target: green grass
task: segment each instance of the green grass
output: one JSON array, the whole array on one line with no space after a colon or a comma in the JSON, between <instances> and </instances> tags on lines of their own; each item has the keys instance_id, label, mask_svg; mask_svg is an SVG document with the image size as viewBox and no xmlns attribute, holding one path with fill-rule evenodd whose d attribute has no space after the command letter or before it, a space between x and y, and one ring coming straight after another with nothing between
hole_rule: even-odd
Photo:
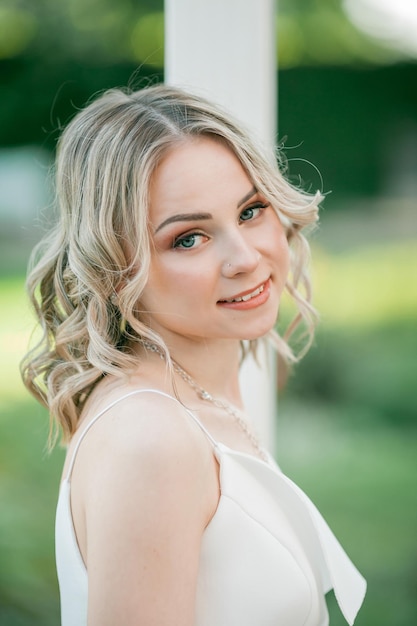
<instances>
[{"instance_id":1,"label":"green grass","mask_svg":"<svg viewBox=\"0 0 417 626\"><path fill-rule=\"evenodd\" d=\"M417 282L415 278L415 270L417 263L417 241L413 239L409 241L394 242L389 244L374 244L365 248L349 250L342 254L331 254L320 248L314 248L314 281L316 305L326 326L342 329L350 328L361 329L370 329L395 322L415 320L417 304Z\"/></svg>"},{"instance_id":2,"label":"green grass","mask_svg":"<svg viewBox=\"0 0 417 626\"><path fill-rule=\"evenodd\" d=\"M0 499L2 504L0 511L0 624L6 626L24 625L43 626L56 625L58 621L58 601L54 559L54 515L57 491L63 454L57 451L50 457L46 457L44 452L47 418L46 413L33 400L3 402L0 408Z\"/></svg>"},{"instance_id":3,"label":"green grass","mask_svg":"<svg viewBox=\"0 0 417 626\"><path fill-rule=\"evenodd\" d=\"M31 314L24 289L22 277L0 279L0 294L2 305L0 309L0 403L24 397L25 392L18 373L19 362L26 351L29 339L35 323L34 316Z\"/></svg>"},{"instance_id":4,"label":"green grass","mask_svg":"<svg viewBox=\"0 0 417 626\"><path fill-rule=\"evenodd\" d=\"M378 423L364 419L360 426L352 409L344 410L337 405L301 403L289 398L281 401L279 414L278 445L280 463L285 472L299 484L316 504L355 563L368 580L368 593L363 609L357 619L357 626L410 626L417 622L417 600L415 585L417 566L415 539L417 531L417 512L416 431L412 428L397 429L382 421ZM332 626L341 626L344 622L331 602Z\"/></svg>"},{"instance_id":5,"label":"green grass","mask_svg":"<svg viewBox=\"0 0 417 626\"><path fill-rule=\"evenodd\" d=\"M62 451L58 450L48 457L45 452L48 424L47 413L27 393L19 377L18 364L24 353L34 323L27 304L22 277L1 279L0 290L2 305L0 312L0 545L0 626L56 626L59 620L57 586L54 561L54 517L57 491L62 461Z\"/></svg>"}]
</instances>

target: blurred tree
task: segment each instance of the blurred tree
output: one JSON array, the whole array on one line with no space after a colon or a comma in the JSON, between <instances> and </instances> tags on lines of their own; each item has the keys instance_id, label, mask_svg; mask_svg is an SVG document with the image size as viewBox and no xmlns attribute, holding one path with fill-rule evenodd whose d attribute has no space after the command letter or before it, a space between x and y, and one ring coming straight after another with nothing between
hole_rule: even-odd
<instances>
[{"instance_id":1,"label":"blurred tree","mask_svg":"<svg viewBox=\"0 0 417 626\"><path fill-rule=\"evenodd\" d=\"M382 195L390 193L389 184L394 173L391 169L401 162L400 147L393 153L395 138L401 125L406 125L408 138L414 142L410 149L417 155L417 145L413 139L417 131L417 64L410 63L379 67L301 67L279 71L279 133L289 138L285 141L291 174L297 183L298 175L315 189L321 186L321 180L311 163L318 167L324 178L324 191L331 191L340 197Z\"/></svg>"},{"instance_id":2,"label":"blurred tree","mask_svg":"<svg viewBox=\"0 0 417 626\"><path fill-rule=\"evenodd\" d=\"M163 0L141 0L137 3L133 0L92 0L87 3L82 0L38 0L34 3L29 0L0 0L0 32L2 36L0 47L0 59L9 59L26 54L43 59L51 55L51 61L58 63L66 59L76 59L82 62L86 60L102 63L125 61L143 62L148 52L145 47L136 41L136 34L139 26L145 19L146 33L144 39L153 40L152 52L158 49L163 31ZM164 57L158 52L155 59L147 62L161 66Z\"/></svg>"},{"instance_id":3,"label":"blurred tree","mask_svg":"<svg viewBox=\"0 0 417 626\"><path fill-rule=\"evenodd\" d=\"M280 67L284 68L317 65L344 65L383 64L404 59L405 53L385 47L382 43L365 35L349 20L343 8L344 4L342 0L278 0L277 24L279 61Z\"/></svg>"},{"instance_id":4,"label":"blurred tree","mask_svg":"<svg viewBox=\"0 0 417 626\"><path fill-rule=\"evenodd\" d=\"M163 0L117 0L93 0L87 3L82 0L36 0L0 0L0 87L3 95L0 101L0 146L24 143L41 143L52 149L54 142L54 130L62 125L74 111L74 107L81 106L95 91L142 78L161 81L163 60Z\"/></svg>"}]
</instances>

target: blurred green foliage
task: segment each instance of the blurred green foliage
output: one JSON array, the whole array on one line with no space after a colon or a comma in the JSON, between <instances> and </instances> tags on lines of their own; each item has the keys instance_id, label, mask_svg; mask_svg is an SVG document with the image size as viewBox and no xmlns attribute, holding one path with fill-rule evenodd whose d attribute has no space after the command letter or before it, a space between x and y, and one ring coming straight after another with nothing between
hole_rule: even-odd
<instances>
[{"instance_id":1,"label":"blurred green foliage","mask_svg":"<svg viewBox=\"0 0 417 626\"><path fill-rule=\"evenodd\" d=\"M57 1L53 0L0 0L0 86L3 96L0 100L0 145L41 143L50 149L54 148L59 128L66 123L77 107L81 107L93 93L111 87L144 81L162 79L163 51L163 0L119 0L96 0L89 2L78 0Z\"/></svg>"},{"instance_id":2,"label":"blurred green foliage","mask_svg":"<svg viewBox=\"0 0 417 626\"><path fill-rule=\"evenodd\" d=\"M45 412L21 392L21 398L0 402L0 497L2 504L0 511L0 626L56 626L58 622L59 603L54 556L54 514L62 457L58 452L48 459L44 454L47 417Z\"/></svg>"},{"instance_id":3,"label":"blurred green foliage","mask_svg":"<svg viewBox=\"0 0 417 626\"><path fill-rule=\"evenodd\" d=\"M322 67L310 68L302 67L279 71L279 123L280 135L287 137L285 144L290 173L296 182L299 176L314 189L319 188L321 183L311 164L319 168L324 180L324 192L331 192L336 198L333 208L340 204L340 198L390 193L389 185L392 174L391 170L397 168L400 177L402 164L400 155L396 156L397 145L396 138L401 132L413 137L417 132L417 63L382 67Z\"/></svg>"},{"instance_id":4,"label":"blurred green foliage","mask_svg":"<svg viewBox=\"0 0 417 626\"><path fill-rule=\"evenodd\" d=\"M314 188L321 184L308 164L299 163L301 159L314 163L323 174L325 192L356 196L385 192L389 156L393 149L392 138L409 120L417 127L417 65L400 54L386 49L357 30L346 17L341 0L286 0L278 3L279 107L279 136L285 136L294 179L302 178ZM60 128L96 92L106 88L129 84L135 87L163 79L163 0L119 0L95 0L87 3L80 0L55 1L49 0L0 0L0 146L37 143L53 151Z\"/></svg>"},{"instance_id":5,"label":"blurred green foliage","mask_svg":"<svg viewBox=\"0 0 417 626\"><path fill-rule=\"evenodd\" d=\"M417 434L417 415L415 394L417 341L416 322L417 300L417 282L414 277L417 264L417 239L389 242L372 245L366 244L333 253L315 243L313 247L314 268L315 304L321 317L314 346L297 367L282 395L312 404L337 405L347 413L353 429L362 420L376 426L382 422L395 428L411 429L411 433ZM284 301L280 326L283 331L292 309Z\"/></svg>"},{"instance_id":6,"label":"blurred green foliage","mask_svg":"<svg viewBox=\"0 0 417 626\"><path fill-rule=\"evenodd\" d=\"M367 579L368 589L364 604L355 622L355 626L410 626L417 623L417 596L416 581L417 565L415 544L417 514L416 429L401 429L377 419L375 410L351 403L346 406L338 399L328 403L321 400L312 401L308 394L285 395L280 402L278 440L279 461L285 472L303 488L316 504L356 565ZM330 626L345 626L345 622L337 609L334 598L330 597Z\"/></svg>"},{"instance_id":7,"label":"blurred green foliage","mask_svg":"<svg viewBox=\"0 0 417 626\"><path fill-rule=\"evenodd\" d=\"M160 35L162 26L163 36L163 0L142 0L138 2L131 0L94 0L87 3L82 0L57 1L53 0L0 0L0 19L2 39L0 50L0 59L11 59L26 55L46 59L51 55L51 63L61 63L66 59L77 59L83 64L87 58L94 63L103 64L123 61L144 62L148 55L157 55L149 63L161 67L163 63L163 39ZM150 29L142 36L144 22Z\"/></svg>"},{"instance_id":8,"label":"blurred green foliage","mask_svg":"<svg viewBox=\"0 0 417 626\"><path fill-rule=\"evenodd\" d=\"M358 30L347 18L341 0L277 0L277 30L280 65L285 68L301 66L328 65L343 66L349 64L386 64L400 59L404 56L398 51L386 49L375 40L371 40Z\"/></svg>"}]
</instances>

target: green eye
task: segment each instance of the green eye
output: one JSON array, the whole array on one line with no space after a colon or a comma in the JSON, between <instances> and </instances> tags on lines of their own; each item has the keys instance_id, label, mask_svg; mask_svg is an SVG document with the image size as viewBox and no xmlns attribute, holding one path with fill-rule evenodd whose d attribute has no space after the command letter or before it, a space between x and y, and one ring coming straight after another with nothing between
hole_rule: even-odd
<instances>
[{"instance_id":1,"label":"green eye","mask_svg":"<svg viewBox=\"0 0 417 626\"><path fill-rule=\"evenodd\" d=\"M247 221L253 218L254 216L254 212L257 210L253 207L250 207L243 210L240 215L240 219L243 221Z\"/></svg>"},{"instance_id":2,"label":"green eye","mask_svg":"<svg viewBox=\"0 0 417 626\"><path fill-rule=\"evenodd\" d=\"M258 217L261 212L270 205L258 203L248 207L242 210L240 214L240 220L244 222L245 221L250 221Z\"/></svg>"},{"instance_id":3,"label":"green eye","mask_svg":"<svg viewBox=\"0 0 417 626\"><path fill-rule=\"evenodd\" d=\"M188 235L188 236L181 238L175 242L174 247L180 248L184 248L186 249L191 248L195 245L195 241L196 237L195 235Z\"/></svg>"},{"instance_id":4,"label":"green eye","mask_svg":"<svg viewBox=\"0 0 417 626\"><path fill-rule=\"evenodd\" d=\"M185 250L189 250L194 249L199 247L207 240L207 236L204 234L196 232L197 233L192 233L186 234L175 239L172 245L173 249Z\"/></svg>"}]
</instances>

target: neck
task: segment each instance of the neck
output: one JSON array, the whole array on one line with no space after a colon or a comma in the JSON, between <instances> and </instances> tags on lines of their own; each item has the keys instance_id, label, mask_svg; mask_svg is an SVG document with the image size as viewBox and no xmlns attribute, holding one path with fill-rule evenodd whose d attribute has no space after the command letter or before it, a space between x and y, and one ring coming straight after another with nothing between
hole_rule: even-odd
<instances>
[{"instance_id":1,"label":"neck","mask_svg":"<svg viewBox=\"0 0 417 626\"><path fill-rule=\"evenodd\" d=\"M225 400L239 407L242 405L239 383L239 368L240 350L239 341L221 340L214 342L197 343L190 341L183 341L168 344L171 357L199 386L214 396Z\"/></svg>"}]
</instances>

